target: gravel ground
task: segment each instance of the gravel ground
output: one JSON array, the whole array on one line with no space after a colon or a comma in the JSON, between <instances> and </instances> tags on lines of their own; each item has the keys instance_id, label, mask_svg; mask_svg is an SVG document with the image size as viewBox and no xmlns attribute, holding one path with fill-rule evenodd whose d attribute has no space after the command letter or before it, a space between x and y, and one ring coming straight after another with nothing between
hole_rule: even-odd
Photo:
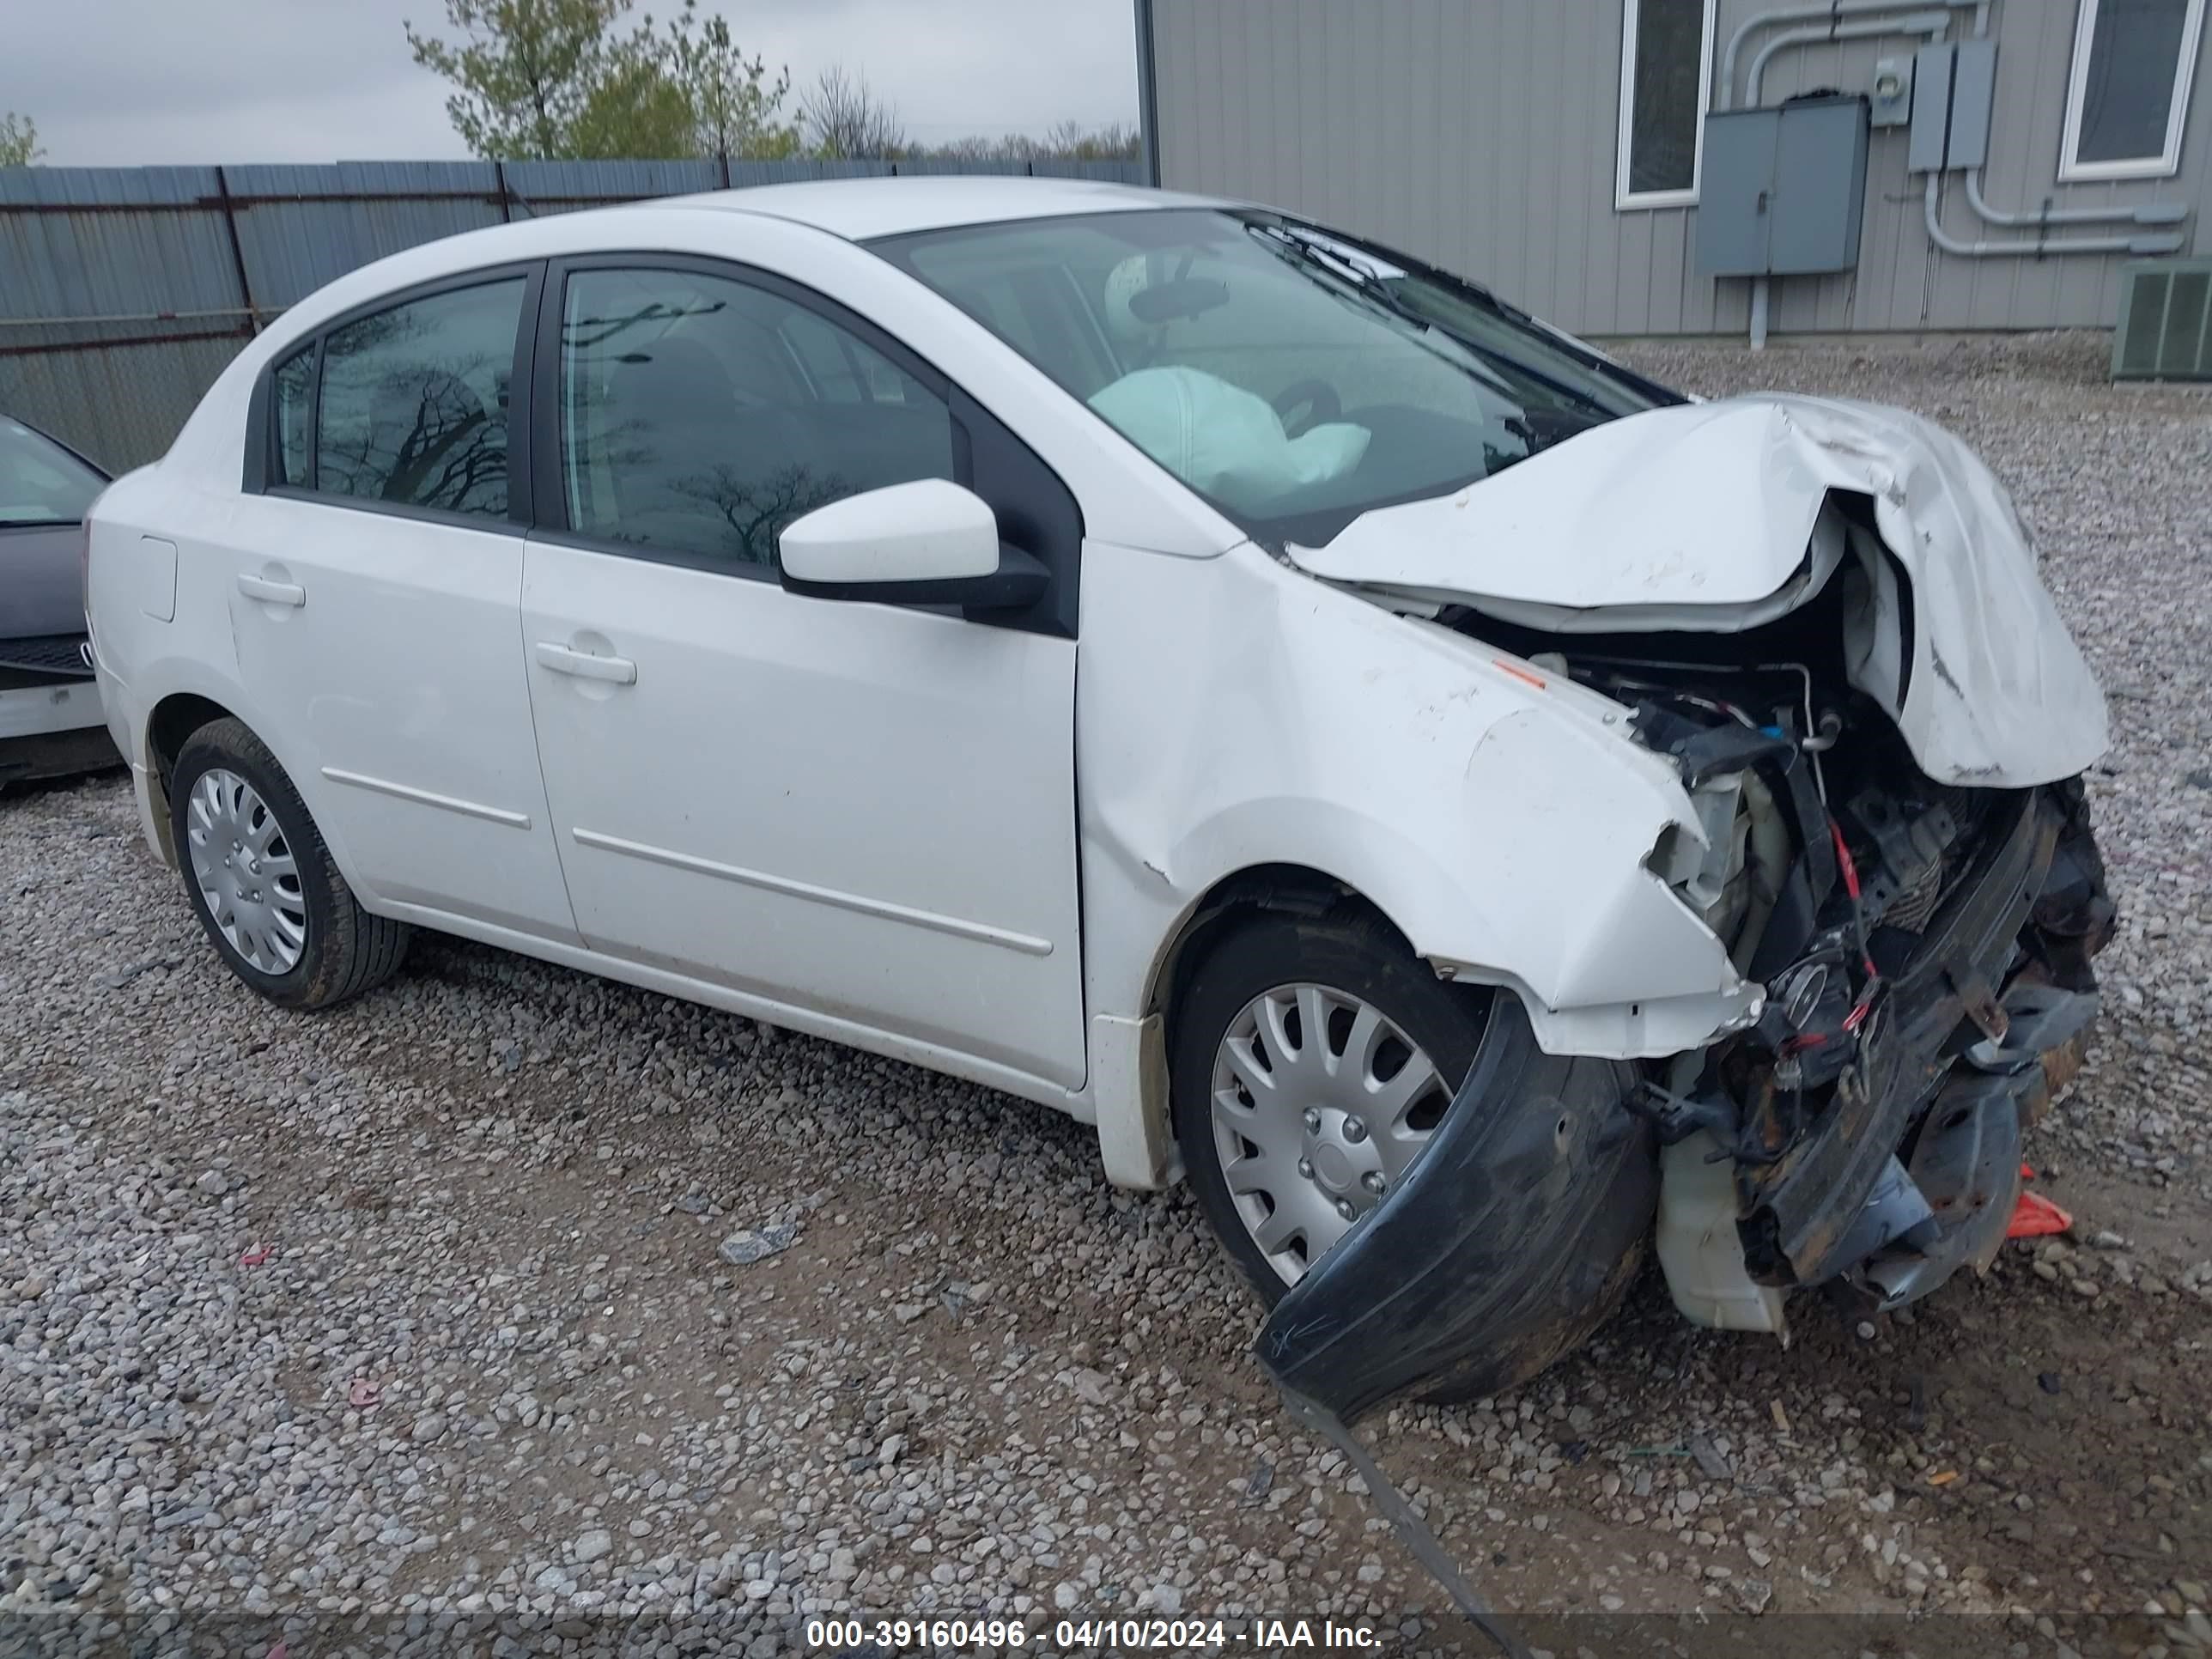
<instances>
[{"instance_id":1,"label":"gravel ground","mask_svg":"<svg viewBox=\"0 0 2212 1659\"><path fill-rule=\"evenodd\" d=\"M1104 1186L1088 1131L988 1091L477 947L426 938L394 987L330 1018L283 1016L222 974L112 776L0 799L0 1620L85 1652L221 1623L228 1651L492 1650L677 1642L760 1655L802 1650L806 1615L1284 1614L1361 1623L1400 1653L1486 1651L1378 1522L1340 1457L1291 1429L1243 1355L1255 1316L1182 1195L1133 1197ZM2212 1121L2202 1050L2212 985L2209 868L2212 398L2103 384L2101 339L1629 351L1640 365L1708 393L1767 385L1865 395L1917 408L1962 430L2015 486L2063 608L2112 694L2118 740L2094 794L2125 921L2106 963L2110 1012L2081 1081L2032 1145L2050 1189L2081 1218L2075 1239L2010 1248L1991 1277L1855 1331L1806 1300L1792 1346L1687 1330L1649 1279L1593 1347L1514 1395L1462 1410L1407 1407L1369 1426L1382 1460L1480 1583L1562 1654L1584 1650L1614 1615L1692 1615L1772 1650L1790 1614L1789 1644L1966 1651L2182 1653L2212 1646Z\"/></svg>"}]
</instances>

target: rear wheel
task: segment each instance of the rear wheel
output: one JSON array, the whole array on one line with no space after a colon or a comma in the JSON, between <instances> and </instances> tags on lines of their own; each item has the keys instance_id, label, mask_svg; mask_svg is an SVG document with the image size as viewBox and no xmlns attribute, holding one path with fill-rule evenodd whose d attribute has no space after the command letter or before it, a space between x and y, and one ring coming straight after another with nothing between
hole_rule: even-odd
<instances>
[{"instance_id":1,"label":"rear wheel","mask_svg":"<svg viewBox=\"0 0 2212 1659\"><path fill-rule=\"evenodd\" d=\"M368 915L355 900L292 782L264 744L241 721L227 718L198 729L183 744L169 782L173 836L190 904L228 967L248 985L279 1006L307 1011L333 1006L374 988L398 970L411 932L405 924Z\"/></svg>"},{"instance_id":2,"label":"rear wheel","mask_svg":"<svg viewBox=\"0 0 2212 1659\"><path fill-rule=\"evenodd\" d=\"M1270 1306L1362 1218L1385 1200L1422 1152L1472 1065L1488 1023L1490 994L1444 984L1378 920L1356 914L1318 920L1266 914L1243 926L1211 950L1188 978L1177 1008L1171 1085L1176 1133L1196 1196L1228 1253Z\"/></svg>"}]
</instances>

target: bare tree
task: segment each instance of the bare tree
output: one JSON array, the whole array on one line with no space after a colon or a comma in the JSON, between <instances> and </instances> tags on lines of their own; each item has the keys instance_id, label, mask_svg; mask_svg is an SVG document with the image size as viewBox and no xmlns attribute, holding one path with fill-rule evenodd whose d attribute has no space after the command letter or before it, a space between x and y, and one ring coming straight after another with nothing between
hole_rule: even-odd
<instances>
[{"instance_id":1,"label":"bare tree","mask_svg":"<svg viewBox=\"0 0 2212 1659\"><path fill-rule=\"evenodd\" d=\"M1139 137L1133 126L1113 122L1094 131L1073 119L1058 123L1041 138L1024 133L971 135L951 141L926 153L942 159L970 161L1078 161L1135 159L1140 152Z\"/></svg>"},{"instance_id":2,"label":"bare tree","mask_svg":"<svg viewBox=\"0 0 2212 1659\"><path fill-rule=\"evenodd\" d=\"M825 69L799 98L800 124L809 148L826 159L868 159L896 157L908 149L904 130L895 108L874 92L864 76L848 72L840 64Z\"/></svg>"}]
</instances>

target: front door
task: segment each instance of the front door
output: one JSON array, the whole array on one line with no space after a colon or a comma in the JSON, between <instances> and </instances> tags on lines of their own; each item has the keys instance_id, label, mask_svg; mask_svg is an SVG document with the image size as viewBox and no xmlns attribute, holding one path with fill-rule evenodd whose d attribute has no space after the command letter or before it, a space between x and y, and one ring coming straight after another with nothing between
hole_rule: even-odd
<instances>
[{"instance_id":1,"label":"front door","mask_svg":"<svg viewBox=\"0 0 2212 1659\"><path fill-rule=\"evenodd\" d=\"M1084 1080L1073 741L1075 642L1064 630L990 626L939 611L800 598L777 585L776 535L796 515L855 491L921 477L973 476L974 435L956 421L941 381L854 319L789 287L726 266L587 263L556 273L541 336L538 529L526 549L522 635L546 787L578 925L592 947L814 1015L817 1028L927 1060L948 1052L1069 1089Z\"/></svg>"},{"instance_id":2,"label":"front door","mask_svg":"<svg viewBox=\"0 0 2212 1659\"><path fill-rule=\"evenodd\" d=\"M524 538L509 499L508 392L535 280L529 270L483 275L339 323L273 369L265 400L273 428L266 490L241 495L221 538L232 564L227 594L241 681L254 697L253 723L288 769L347 875L373 902L419 907L560 941L577 939L538 773L526 678L517 655Z\"/></svg>"}]
</instances>

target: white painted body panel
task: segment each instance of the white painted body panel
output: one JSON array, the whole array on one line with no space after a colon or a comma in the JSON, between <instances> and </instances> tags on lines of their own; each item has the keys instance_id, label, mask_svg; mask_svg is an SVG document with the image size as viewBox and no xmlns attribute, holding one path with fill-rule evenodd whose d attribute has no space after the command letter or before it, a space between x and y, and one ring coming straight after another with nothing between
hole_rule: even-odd
<instances>
[{"instance_id":1,"label":"white painted body panel","mask_svg":"<svg viewBox=\"0 0 2212 1659\"><path fill-rule=\"evenodd\" d=\"M1692 1050L1753 1015L1759 998L1649 860L1668 830L1693 847L1700 832L1673 769L1630 739L1625 709L1443 628L1385 611L1340 581L1463 591L1471 559L1518 575L1499 595L1541 606L1629 602L1595 578L1546 587L1572 507L1614 529L1660 515L1627 499L1601 513L1577 456L1614 455L1633 487L1671 488L1619 440L1649 416L1594 431L1466 495L1364 519L1304 571L1270 555L975 320L842 235L1105 205L1095 188L961 179L727 195L521 222L409 250L305 299L220 377L164 460L113 485L94 514L91 605L106 715L137 779L148 839L167 856L149 726L163 699L189 694L234 713L270 742L371 909L853 1043L1050 1103L1095 1123L1113 1179L1152 1185L1169 1176L1159 994L1177 934L1222 880L1264 865L1317 871L1368 896L1443 973L1516 990L1547 1048L1630 1058ZM392 291L484 266L601 250L720 257L777 272L872 319L1018 433L1075 495L1085 524L1079 641L988 627L939 612L799 596L768 582L416 519L240 493L240 439L258 371L321 322ZM1683 530L1645 599L1662 605L1752 605L1785 584L1807 548L1812 484L1826 472L1872 487L1898 447L1859 463L1800 434L1765 456L1788 489L1748 458L1696 490L1724 532ZM174 620L149 613L132 550L148 534L177 544ZM1540 518L1533 486L1547 466L1575 481L1572 501ZM240 574L307 591L296 609L240 593ZM1164 198L1105 191L1132 211ZM1681 560L1713 554L1702 583Z\"/></svg>"},{"instance_id":2,"label":"white painted body panel","mask_svg":"<svg viewBox=\"0 0 2212 1659\"><path fill-rule=\"evenodd\" d=\"M0 739L46 735L99 727L104 724L104 713L96 684L80 681L0 690Z\"/></svg>"},{"instance_id":3,"label":"white painted body panel","mask_svg":"<svg viewBox=\"0 0 2212 1659\"><path fill-rule=\"evenodd\" d=\"M1267 865L1291 865L1332 875L1373 901L1423 955L1457 977L1511 987L1525 997L1540 1042L1553 1050L1623 1056L1671 1054L1757 1013L1758 991L1740 982L1717 940L1644 863L1668 825L1695 838L1695 819L1671 765L1630 740L1625 710L1569 683L1550 681L1450 630L1401 617L1291 569L1248 543L1202 566L1089 543L1077 714L1091 1008L1116 1013L1146 1007L1164 945L1203 896L1228 875Z\"/></svg>"},{"instance_id":4,"label":"white painted body panel","mask_svg":"<svg viewBox=\"0 0 2212 1659\"><path fill-rule=\"evenodd\" d=\"M179 586L204 605L221 596L240 683L269 690L254 729L282 758L328 841L342 849L349 880L368 902L437 904L455 913L573 942L575 934L532 751L528 691L515 641L523 549L519 527L465 526L280 497L239 495L223 518L219 537L179 538ZM274 602L241 592L239 578L299 589L304 604Z\"/></svg>"},{"instance_id":5,"label":"white painted body panel","mask_svg":"<svg viewBox=\"0 0 2212 1659\"><path fill-rule=\"evenodd\" d=\"M1073 770L1073 642L890 605L804 598L763 581L532 540L522 599L524 638L635 662L635 683L617 685L532 665L538 746L579 928L591 949L939 1047L953 1047L1073 1091L1085 1078Z\"/></svg>"},{"instance_id":6,"label":"white painted body panel","mask_svg":"<svg viewBox=\"0 0 2212 1659\"><path fill-rule=\"evenodd\" d=\"M1913 638L1905 642L1893 582L1870 593L1864 656L1853 681L1892 713L1923 769L1942 781L2018 787L2077 775L2109 746L2104 697L2038 575L2034 555L2004 489L1978 459L1951 434L1905 411L1856 402L1768 395L1651 410L1596 428L1456 495L1367 513L1323 548L1297 552L1301 567L1334 580L1471 603L1488 613L1559 632L1634 629L1735 632L1766 620L1818 592L1818 581L1796 582L1831 489L1870 496L1882 542L1910 581ZM1896 653L1901 645L1911 664L1901 705L1897 696Z\"/></svg>"}]
</instances>

